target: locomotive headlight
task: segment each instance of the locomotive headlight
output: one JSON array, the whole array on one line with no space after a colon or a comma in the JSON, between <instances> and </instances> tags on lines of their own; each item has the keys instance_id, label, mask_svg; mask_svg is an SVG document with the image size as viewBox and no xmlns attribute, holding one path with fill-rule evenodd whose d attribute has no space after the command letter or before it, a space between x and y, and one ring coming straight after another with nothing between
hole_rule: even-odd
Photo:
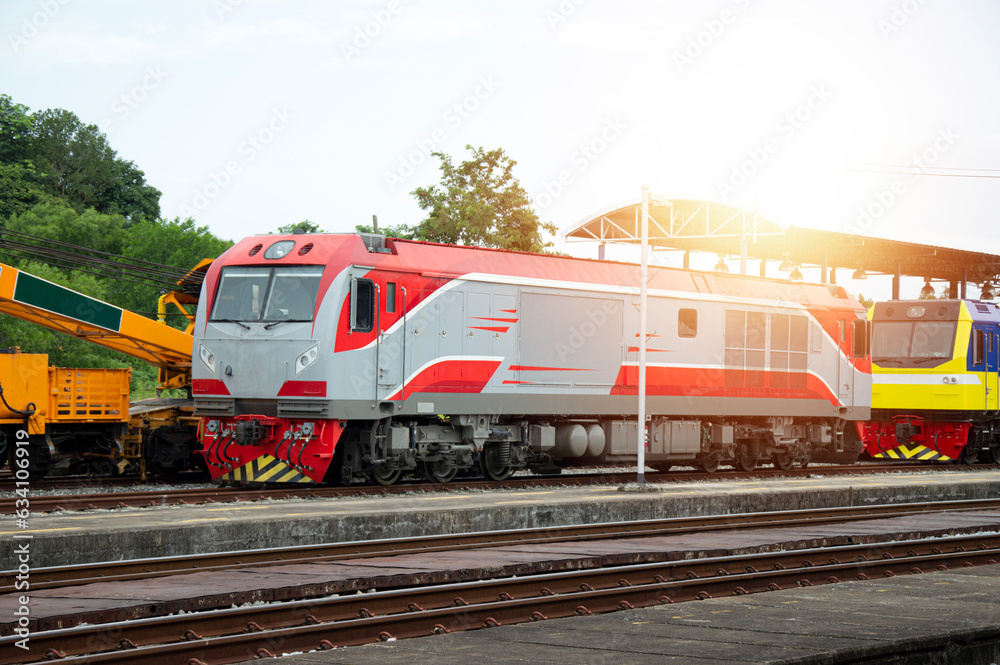
<instances>
[{"instance_id":1,"label":"locomotive headlight","mask_svg":"<svg viewBox=\"0 0 1000 665\"><path fill-rule=\"evenodd\" d=\"M214 375L216 371L216 359L214 355L205 345L201 344L200 347L200 357L203 362L210 370Z\"/></svg>"},{"instance_id":2,"label":"locomotive headlight","mask_svg":"<svg viewBox=\"0 0 1000 665\"><path fill-rule=\"evenodd\" d=\"M313 345L312 347L300 354L295 361L295 374L298 375L299 373L315 363L318 358L318 345Z\"/></svg>"}]
</instances>

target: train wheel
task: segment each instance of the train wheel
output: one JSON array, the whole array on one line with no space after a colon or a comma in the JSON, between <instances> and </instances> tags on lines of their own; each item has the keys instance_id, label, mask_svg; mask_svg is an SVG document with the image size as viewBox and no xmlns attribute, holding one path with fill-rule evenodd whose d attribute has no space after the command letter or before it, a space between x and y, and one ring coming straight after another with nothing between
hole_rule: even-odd
<instances>
[{"instance_id":1,"label":"train wheel","mask_svg":"<svg viewBox=\"0 0 1000 665\"><path fill-rule=\"evenodd\" d=\"M500 453L498 445L486 445L483 450L480 457L480 466L482 474L486 479L494 481L501 481L509 477L513 472L513 468L508 464L504 464L500 459Z\"/></svg>"},{"instance_id":2,"label":"train wheel","mask_svg":"<svg viewBox=\"0 0 1000 665\"><path fill-rule=\"evenodd\" d=\"M787 471L792 468L794 464L794 460L790 452L783 452L779 453L777 452L772 455L772 464L777 468L783 471Z\"/></svg>"},{"instance_id":3,"label":"train wheel","mask_svg":"<svg viewBox=\"0 0 1000 665\"><path fill-rule=\"evenodd\" d=\"M720 465L719 458L712 456L703 459L696 463L696 467L701 469L704 473L715 473L718 469Z\"/></svg>"},{"instance_id":4,"label":"train wheel","mask_svg":"<svg viewBox=\"0 0 1000 665\"><path fill-rule=\"evenodd\" d=\"M963 465L972 465L976 463L978 458L978 451L970 442L963 447L955 461L956 464Z\"/></svg>"},{"instance_id":5,"label":"train wheel","mask_svg":"<svg viewBox=\"0 0 1000 665\"><path fill-rule=\"evenodd\" d=\"M402 470L398 469L391 469L382 464L377 464L370 470L370 475L373 481L382 486L387 486L395 484L402 477Z\"/></svg>"},{"instance_id":6,"label":"train wheel","mask_svg":"<svg viewBox=\"0 0 1000 665\"><path fill-rule=\"evenodd\" d=\"M457 474L458 469L454 466L450 466L445 462L440 460L433 462L423 462L423 469L424 473L430 482L441 483L447 483L454 479Z\"/></svg>"},{"instance_id":7,"label":"train wheel","mask_svg":"<svg viewBox=\"0 0 1000 665\"><path fill-rule=\"evenodd\" d=\"M982 451L981 458L986 464L1000 464L1000 446L991 446Z\"/></svg>"},{"instance_id":8,"label":"train wheel","mask_svg":"<svg viewBox=\"0 0 1000 665\"><path fill-rule=\"evenodd\" d=\"M750 472L756 469L758 461L753 452L753 446L749 443L742 443L737 446L735 457L734 466L739 470L745 472Z\"/></svg>"}]
</instances>

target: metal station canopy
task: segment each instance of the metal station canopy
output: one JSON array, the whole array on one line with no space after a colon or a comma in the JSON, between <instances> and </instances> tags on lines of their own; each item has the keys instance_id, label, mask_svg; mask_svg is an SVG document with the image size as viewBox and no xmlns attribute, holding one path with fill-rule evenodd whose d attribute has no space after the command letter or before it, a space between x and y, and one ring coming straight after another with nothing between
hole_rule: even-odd
<instances>
[{"instance_id":1,"label":"metal station canopy","mask_svg":"<svg viewBox=\"0 0 1000 665\"><path fill-rule=\"evenodd\" d=\"M899 298L899 279L903 275L950 283L953 297L965 297L965 283L995 283L1000 272L1000 255L791 226L784 227L754 212L715 202L691 199L653 200L649 207L649 245L655 249L710 252L725 257L741 257L741 272L746 272L746 258L762 260L761 275L765 272L767 260L786 262L801 267L820 266L823 282L835 281L834 268L844 268L894 276L892 297ZM637 200L594 213L571 227L563 233L568 240L589 240L604 243L640 244L641 201Z\"/></svg>"}]
</instances>

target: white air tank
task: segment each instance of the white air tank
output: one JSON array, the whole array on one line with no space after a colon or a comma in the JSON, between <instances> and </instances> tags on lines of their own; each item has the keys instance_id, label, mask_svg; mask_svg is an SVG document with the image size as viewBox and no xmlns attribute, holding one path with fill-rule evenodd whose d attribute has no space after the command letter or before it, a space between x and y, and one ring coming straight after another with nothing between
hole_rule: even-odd
<instances>
[{"instance_id":1,"label":"white air tank","mask_svg":"<svg viewBox=\"0 0 1000 665\"><path fill-rule=\"evenodd\" d=\"M588 440L586 454L591 457L597 457L603 454L605 447L606 439L604 431L600 425L594 423L586 425L586 431Z\"/></svg>"},{"instance_id":2,"label":"white air tank","mask_svg":"<svg viewBox=\"0 0 1000 665\"><path fill-rule=\"evenodd\" d=\"M565 424L556 426L555 449L556 455L560 458L572 458L584 456L588 449L588 434L586 428L580 424Z\"/></svg>"}]
</instances>

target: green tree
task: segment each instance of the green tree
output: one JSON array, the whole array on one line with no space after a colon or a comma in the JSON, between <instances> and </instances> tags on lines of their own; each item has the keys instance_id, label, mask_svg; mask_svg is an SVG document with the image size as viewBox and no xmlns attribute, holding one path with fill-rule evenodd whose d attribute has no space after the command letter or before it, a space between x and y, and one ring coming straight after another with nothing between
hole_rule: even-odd
<instances>
[{"instance_id":1,"label":"green tree","mask_svg":"<svg viewBox=\"0 0 1000 665\"><path fill-rule=\"evenodd\" d=\"M473 157L456 167L450 156L441 152L431 153L440 159L442 173L440 186L421 187L412 192L421 208L428 212L428 217L416 227L416 238L448 243L540 252L553 244L542 239L541 232L557 233L555 224L541 222L531 206L531 199L512 173L515 162L500 148L489 151L467 145Z\"/></svg>"},{"instance_id":2,"label":"green tree","mask_svg":"<svg viewBox=\"0 0 1000 665\"><path fill-rule=\"evenodd\" d=\"M0 220L10 218L20 214L40 203L45 202L57 201L57 199L44 191L38 184L37 175L30 162L16 163L6 163L0 162Z\"/></svg>"},{"instance_id":3,"label":"green tree","mask_svg":"<svg viewBox=\"0 0 1000 665\"><path fill-rule=\"evenodd\" d=\"M63 109L50 109L35 114L33 118L32 140L28 153L38 172L41 185L50 193L65 199L80 213L90 206L100 213L120 214L131 222L142 218L157 218L160 212L159 205L160 191L147 184L143 173L130 161L120 159L95 124L86 125L74 114Z\"/></svg>"},{"instance_id":4,"label":"green tree","mask_svg":"<svg viewBox=\"0 0 1000 665\"><path fill-rule=\"evenodd\" d=\"M377 233L387 237L403 239L416 239L417 228L408 226L404 224L400 224L396 226L380 226ZM355 230L360 233L375 233L372 225L356 225Z\"/></svg>"},{"instance_id":5,"label":"green tree","mask_svg":"<svg viewBox=\"0 0 1000 665\"><path fill-rule=\"evenodd\" d=\"M32 137L33 122L28 107L13 102L9 95L0 94L0 164L22 163L29 158L29 153Z\"/></svg>"},{"instance_id":6,"label":"green tree","mask_svg":"<svg viewBox=\"0 0 1000 665\"><path fill-rule=\"evenodd\" d=\"M88 209L80 213L61 200L50 200L34 206L29 210L9 220L7 228L13 231L25 233L47 239L116 255L121 253L126 236L126 219L120 215L101 214L93 209ZM42 249L46 248L45 241L38 241L37 245ZM4 249L0 244L0 252Z\"/></svg>"},{"instance_id":7,"label":"green tree","mask_svg":"<svg viewBox=\"0 0 1000 665\"><path fill-rule=\"evenodd\" d=\"M325 232L316 225L307 219L300 222L285 225L278 228L276 232L277 234L312 233L321 233Z\"/></svg>"}]
</instances>

